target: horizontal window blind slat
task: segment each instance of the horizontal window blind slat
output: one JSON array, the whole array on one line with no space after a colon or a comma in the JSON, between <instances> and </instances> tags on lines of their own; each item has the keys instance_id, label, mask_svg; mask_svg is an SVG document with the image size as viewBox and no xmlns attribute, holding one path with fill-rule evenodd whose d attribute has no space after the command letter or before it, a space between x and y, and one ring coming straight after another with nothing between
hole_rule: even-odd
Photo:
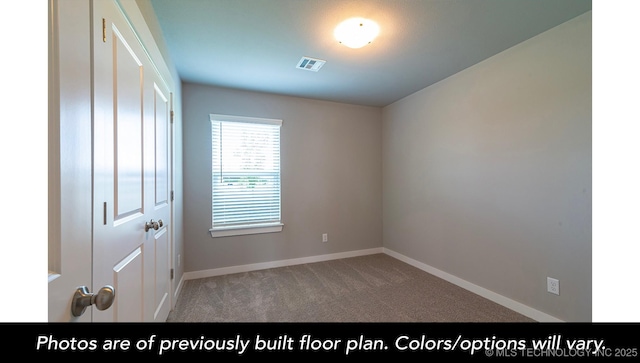
<instances>
[{"instance_id":1,"label":"horizontal window blind slat","mask_svg":"<svg viewBox=\"0 0 640 363\"><path fill-rule=\"evenodd\" d=\"M231 195L246 196L254 196L258 197L260 196L278 194L279 188L275 187L269 188L261 188L255 187L248 185L235 185L231 187L229 186L214 186L213 189L218 193L233 196ZM247 191L242 189L252 189Z\"/></svg>"},{"instance_id":2,"label":"horizontal window blind slat","mask_svg":"<svg viewBox=\"0 0 640 363\"><path fill-rule=\"evenodd\" d=\"M253 217L241 216L226 216L222 222L217 222L214 226L219 224L240 223L245 223L249 222L256 223L264 223L267 221L275 221L279 220L280 215L265 215L267 214Z\"/></svg>"},{"instance_id":3,"label":"horizontal window blind slat","mask_svg":"<svg viewBox=\"0 0 640 363\"><path fill-rule=\"evenodd\" d=\"M248 205L216 206L211 209L215 212L213 213L235 212L240 211L243 213L250 213L254 211L263 211L261 210L277 211L281 208L279 204L265 204L263 205Z\"/></svg>"},{"instance_id":4,"label":"horizontal window blind slat","mask_svg":"<svg viewBox=\"0 0 640 363\"><path fill-rule=\"evenodd\" d=\"M279 215L266 215L252 218L248 218L244 216L229 216L225 218L222 222L218 222L214 224L214 226L218 225L222 225L236 223L249 224L249 222L254 223L264 223L272 221L279 221Z\"/></svg>"},{"instance_id":5,"label":"horizontal window blind slat","mask_svg":"<svg viewBox=\"0 0 640 363\"><path fill-rule=\"evenodd\" d=\"M267 211L271 212L279 210L279 205L247 205L243 206L217 206L213 208L213 212L225 213L244 214L259 213L263 211Z\"/></svg>"},{"instance_id":6,"label":"horizontal window blind slat","mask_svg":"<svg viewBox=\"0 0 640 363\"><path fill-rule=\"evenodd\" d=\"M279 204L279 199L277 194L274 194L273 197L265 196L267 197L244 198L236 196L229 196L217 194L213 198L214 201L222 203L231 204L259 204L266 203L275 204Z\"/></svg>"},{"instance_id":7,"label":"horizontal window blind slat","mask_svg":"<svg viewBox=\"0 0 640 363\"><path fill-rule=\"evenodd\" d=\"M249 185L262 190L266 189L270 187L275 189L279 188L280 184L280 180L268 179L263 179L259 178L253 179L231 180L220 180L220 178L213 178L213 187L224 189L224 188L229 189L238 188L236 187Z\"/></svg>"},{"instance_id":8,"label":"horizontal window blind slat","mask_svg":"<svg viewBox=\"0 0 640 363\"><path fill-rule=\"evenodd\" d=\"M229 208L221 207L213 207L212 210L213 212L221 215L226 214L230 215L233 214L240 214L249 215L254 214L269 213L273 214L275 212L279 212L279 205L275 206L259 206L251 207L247 206L241 207L233 207Z\"/></svg>"},{"instance_id":9,"label":"horizontal window blind slat","mask_svg":"<svg viewBox=\"0 0 640 363\"><path fill-rule=\"evenodd\" d=\"M253 223L263 223L266 221L279 220L280 215L276 214L266 214L262 215L250 217L241 215L234 215L224 216L224 219L220 222L216 222L214 226L219 224L238 223L248 223L249 221Z\"/></svg>"},{"instance_id":10,"label":"horizontal window blind slat","mask_svg":"<svg viewBox=\"0 0 640 363\"><path fill-rule=\"evenodd\" d=\"M245 194L239 193L219 193L214 190L215 195L213 197L214 200L221 201L227 200L231 203L240 202L253 202L257 203L274 200L279 200L280 195L278 192L266 193Z\"/></svg>"},{"instance_id":11,"label":"horizontal window blind slat","mask_svg":"<svg viewBox=\"0 0 640 363\"><path fill-rule=\"evenodd\" d=\"M220 222L216 222L213 226L230 224L240 224L261 223L276 222L280 219L278 215L270 215L272 216L267 216L252 218L243 218L245 217L237 218L232 218L234 217L227 218Z\"/></svg>"},{"instance_id":12,"label":"horizontal window blind slat","mask_svg":"<svg viewBox=\"0 0 640 363\"><path fill-rule=\"evenodd\" d=\"M235 212L231 210L223 211L218 211L217 215L221 217L226 216L227 218L243 216L246 218L262 218L267 215L271 218L280 214L278 209L266 209L264 210L256 210L246 211L239 210Z\"/></svg>"},{"instance_id":13,"label":"horizontal window blind slat","mask_svg":"<svg viewBox=\"0 0 640 363\"><path fill-rule=\"evenodd\" d=\"M251 228L253 224L254 225L272 224L276 224L281 222L277 220L274 220L270 221L259 221L248 223L239 222L237 223L233 223L217 224L212 227L215 228L221 228L232 227L239 226L237 227Z\"/></svg>"},{"instance_id":14,"label":"horizontal window blind slat","mask_svg":"<svg viewBox=\"0 0 640 363\"><path fill-rule=\"evenodd\" d=\"M225 218L220 221L223 222L228 221L232 219L250 219L254 220L261 219L271 219L276 218L280 216L277 210L270 211L265 211L261 213L221 213L218 215Z\"/></svg>"}]
</instances>

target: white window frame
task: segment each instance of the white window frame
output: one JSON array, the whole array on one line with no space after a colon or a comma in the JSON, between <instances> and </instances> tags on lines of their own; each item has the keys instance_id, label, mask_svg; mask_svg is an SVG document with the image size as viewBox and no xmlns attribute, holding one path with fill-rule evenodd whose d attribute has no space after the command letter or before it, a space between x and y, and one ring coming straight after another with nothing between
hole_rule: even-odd
<instances>
[{"instance_id":1,"label":"white window frame","mask_svg":"<svg viewBox=\"0 0 640 363\"><path fill-rule=\"evenodd\" d=\"M212 198L211 205L211 219L212 227L208 230L213 238L243 235L280 232L283 228L282 217L282 186L280 181L280 221L271 223L258 223L241 225L213 227L213 195L214 179L210 182L212 187L211 194ZM282 126L282 120L276 119L263 118L239 116L216 114L210 114L210 118L211 126L213 121L241 123L262 124L274 125L280 127ZM212 157L213 158L213 145L214 139L211 143ZM279 176L281 181L281 166L279 169ZM279 134L279 143L281 138Z\"/></svg>"}]
</instances>

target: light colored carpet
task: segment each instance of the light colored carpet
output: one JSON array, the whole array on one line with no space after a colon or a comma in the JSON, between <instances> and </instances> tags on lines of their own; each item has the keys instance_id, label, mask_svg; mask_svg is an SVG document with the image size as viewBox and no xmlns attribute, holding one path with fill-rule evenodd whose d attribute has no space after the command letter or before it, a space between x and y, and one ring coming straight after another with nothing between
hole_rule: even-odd
<instances>
[{"instance_id":1,"label":"light colored carpet","mask_svg":"<svg viewBox=\"0 0 640 363\"><path fill-rule=\"evenodd\" d=\"M168 317L168 322L534 322L531 319L385 254L376 254L365 256L276 268L185 281L175 308Z\"/></svg>"}]
</instances>

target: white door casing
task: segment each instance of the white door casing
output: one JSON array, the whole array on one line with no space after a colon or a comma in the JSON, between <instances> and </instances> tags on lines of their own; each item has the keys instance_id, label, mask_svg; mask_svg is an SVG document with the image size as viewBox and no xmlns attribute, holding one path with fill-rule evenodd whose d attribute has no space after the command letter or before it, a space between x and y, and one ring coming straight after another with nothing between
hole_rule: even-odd
<instances>
[{"instance_id":1,"label":"white door casing","mask_svg":"<svg viewBox=\"0 0 640 363\"><path fill-rule=\"evenodd\" d=\"M165 321L171 307L171 203L169 199L171 183L170 140L171 89L159 74L129 22L115 1L73 2L65 0L50 0L51 37L49 62L50 80L50 160L49 322L87 321ZM112 306L102 311L90 305L80 317L71 315L71 300L76 289L82 285L95 292L105 285L114 286L116 297ZM152 227L145 231L146 224Z\"/></svg>"}]
</instances>

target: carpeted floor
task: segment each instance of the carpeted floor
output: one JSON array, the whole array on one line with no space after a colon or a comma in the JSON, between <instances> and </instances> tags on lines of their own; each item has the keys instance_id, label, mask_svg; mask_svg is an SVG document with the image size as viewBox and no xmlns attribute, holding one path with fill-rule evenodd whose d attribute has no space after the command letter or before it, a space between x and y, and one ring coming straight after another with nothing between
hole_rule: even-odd
<instances>
[{"instance_id":1,"label":"carpeted floor","mask_svg":"<svg viewBox=\"0 0 640 363\"><path fill-rule=\"evenodd\" d=\"M531 319L385 254L377 254L357 257L190 280L185 282L175 308L168 317L168 322L534 322Z\"/></svg>"}]
</instances>

